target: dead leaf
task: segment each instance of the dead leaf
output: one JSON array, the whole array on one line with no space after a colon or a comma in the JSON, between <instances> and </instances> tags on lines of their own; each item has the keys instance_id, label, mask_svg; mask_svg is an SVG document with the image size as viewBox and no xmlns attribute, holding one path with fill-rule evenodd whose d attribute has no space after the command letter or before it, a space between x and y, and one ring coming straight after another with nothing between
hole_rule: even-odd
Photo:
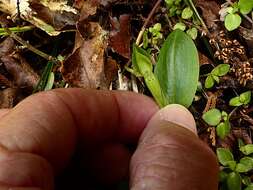
<instances>
[{"instance_id":1,"label":"dead leaf","mask_svg":"<svg viewBox=\"0 0 253 190\"><path fill-rule=\"evenodd\" d=\"M0 59L3 63L7 71L12 75L14 82L18 87L23 88L27 88L32 89L36 86L38 82L40 77L36 74L30 66L26 61L26 60L19 55L17 54L12 54L14 55L9 55L1 57Z\"/></svg>"},{"instance_id":2,"label":"dead leaf","mask_svg":"<svg viewBox=\"0 0 253 190\"><path fill-rule=\"evenodd\" d=\"M118 22L117 18L112 18L111 20L111 24L113 28L113 29L110 33L110 41L109 46L116 52L124 57L128 59L130 58L130 42L131 38L130 29L130 15L126 14L120 16L119 20Z\"/></svg>"},{"instance_id":3,"label":"dead leaf","mask_svg":"<svg viewBox=\"0 0 253 190\"><path fill-rule=\"evenodd\" d=\"M198 52L199 58L199 62L200 66L205 65L213 64L213 62L206 56L202 53L200 52Z\"/></svg>"},{"instance_id":4,"label":"dead leaf","mask_svg":"<svg viewBox=\"0 0 253 190\"><path fill-rule=\"evenodd\" d=\"M108 88L104 71L104 52L108 41L107 32L102 29L98 23L91 22L89 30L92 31L90 38L86 39L78 38L79 42L75 42L82 45L75 50L71 56L65 61L62 73L63 73L64 79L71 84L71 86L86 88L93 88L97 89L99 88L104 89ZM80 42L81 39L81 44Z\"/></svg>"},{"instance_id":5,"label":"dead leaf","mask_svg":"<svg viewBox=\"0 0 253 190\"><path fill-rule=\"evenodd\" d=\"M11 54L13 52L15 43L14 44L14 40L11 38L6 38L0 45L0 57Z\"/></svg>"},{"instance_id":6,"label":"dead leaf","mask_svg":"<svg viewBox=\"0 0 253 190\"><path fill-rule=\"evenodd\" d=\"M14 102L16 97L17 91L17 89L12 88L8 88L2 91L0 91L0 109L7 108L12 108L14 106Z\"/></svg>"},{"instance_id":7,"label":"dead leaf","mask_svg":"<svg viewBox=\"0 0 253 190\"><path fill-rule=\"evenodd\" d=\"M68 5L66 0L19 0L19 8L20 12L18 14L17 0L0 0L0 11L1 11L9 15L14 21L18 15L23 19L29 22L42 30L46 32L50 35L57 35L61 33L61 29L67 25L74 25L78 18L78 11L72 7Z\"/></svg>"},{"instance_id":8,"label":"dead leaf","mask_svg":"<svg viewBox=\"0 0 253 190\"><path fill-rule=\"evenodd\" d=\"M196 0L196 7L198 7L200 8L202 12L202 16L207 26L210 30L216 30L218 27L217 23L215 22L219 20L219 15L220 7L217 2L213 0L209 1L205 0Z\"/></svg>"},{"instance_id":9,"label":"dead leaf","mask_svg":"<svg viewBox=\"0 0 253 190\"><path fill-rule=\"evenodd\" d=\"M252 29L249 29L242 27L239 28L239 33L245 40L247 44L248 48L249 57L253 57L253 33Z\"/></svg>"}]
</instances>

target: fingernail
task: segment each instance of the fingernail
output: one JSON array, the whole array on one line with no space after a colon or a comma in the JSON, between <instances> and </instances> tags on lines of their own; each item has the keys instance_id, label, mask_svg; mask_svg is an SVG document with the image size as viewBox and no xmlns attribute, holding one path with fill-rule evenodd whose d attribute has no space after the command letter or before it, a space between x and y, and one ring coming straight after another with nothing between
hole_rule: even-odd
<instances>
[{"instance_id":1,"label":"fingernail","mask_svg":"<svg viewBox=\"0 0 253 190\"><path fill-rule=\"evenodd\" d=\"M183 127L189 130L195 134L197 135L196 123L191 113L183 106L176 104L171 104L167 106L158 111L151 119L148 124L149 125L155 126L163 124L167 122L171 122Z\"/></svg>"}]
</instances>

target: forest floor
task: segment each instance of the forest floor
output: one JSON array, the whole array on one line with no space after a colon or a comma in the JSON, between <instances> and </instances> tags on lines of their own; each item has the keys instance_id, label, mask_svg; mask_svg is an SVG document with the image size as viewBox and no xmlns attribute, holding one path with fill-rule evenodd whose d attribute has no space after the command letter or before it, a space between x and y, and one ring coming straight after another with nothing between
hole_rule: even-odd
<instances>
[{"instance_id":1,"label":"forest floor","mask_svg":"<svg viewBox=\"0 0 253 190\"><path fill-rule=\"evenodd\" d=\"M155 68L161 49L168 35L178 29L183 30L194 43L198 51L199 64L198 83L194 92L193 102L189 108L195 118L200 138L209 145L218 156L221 165L220 188L224 190L253 189L253 159L251 155L253 151L252 141L253 119L253 105L251 99L253 87L253 0L247 0L121 0L73 0L68 2L64 0L57 1L51 0L19 0L14 1L0 0L0 21L1 25L0 32L1 37L0 52L0 108L11 108L26 97L36 92L58 88L80 87L84 88L132 91L152 96L152 92L146 82L147 81L133 70L132 61L133 44L135 43L149 54L150 61ZM237 188L231 188L229 184L231 180L237 183Z\"/></svg>"}]
</instances>

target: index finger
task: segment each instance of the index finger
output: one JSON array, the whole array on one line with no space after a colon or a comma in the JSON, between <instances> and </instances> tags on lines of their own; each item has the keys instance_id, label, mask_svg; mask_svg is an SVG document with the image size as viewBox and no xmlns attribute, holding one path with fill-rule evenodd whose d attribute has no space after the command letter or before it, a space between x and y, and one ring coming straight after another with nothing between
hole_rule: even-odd
<instances>
[{"instance_id":1,"label":"index finger","mask_svg":"<svg viewBox=\"0 0 253 190\"><path fill-rule=\"evenodd\" d=\"M146 97L137 94L125 92L118 92L100 91L77 89L61 89L35 95L28 98L19 104L12 110L8 114L4 116L0 122L0 146L12 151L34 153L43 157L49 161L55 169L62 168L70 158L75 148L77 137L81 140L83 145L89 146L106 141L117 139L123 142L133 142L137 140L141 132L150 118L158 108L152 100Z\"/></svg>"}]
</instances>

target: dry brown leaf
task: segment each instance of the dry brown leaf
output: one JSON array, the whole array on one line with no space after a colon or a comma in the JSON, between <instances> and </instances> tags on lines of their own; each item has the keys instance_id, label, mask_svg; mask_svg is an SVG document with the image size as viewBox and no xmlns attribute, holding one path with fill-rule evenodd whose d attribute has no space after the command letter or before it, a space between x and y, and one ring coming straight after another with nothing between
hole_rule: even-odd
<instances>
[{"instance_id":1,"label":"dry brown leaf","mask_svg":"<svg viewBox=\"0 0 253 190\"><path fill-rule=\"evenodd\" d=\"M245 40L247 44L248 48L249 57L253 57L253 33L252 29L249 29L242 27L239 28L239 33Z\"/></svg>"},{"instance_id":2,"label":"dry brown leaf","mask_svg":"<svg viewBox=\"0 0 253 190\"><path fill-rule=\"evenodd\" d=\"M9 55L1 57L0 59L3 63L7 71L12 75L14 82L18 87L23 88L27 88L32 89L36 86L39 81L40 77L36 74L30 66L26 61L26 60L19 55L17 54L12 54L14 55Z\"/></svg>"},{"instance_id":3,"label":"dry brown leaf","mask_svg":"<svg viewBox=\"0 0 253 190\"><path fill-rule=\"evenodd\" d=\"M214 0L209 1L205 0L196 0L196 7L198 7L200 8L202 12L202 16L208 28L213 31L214 29L215 31L218 27L217 23L215 22L219 20L219 15L220 7L216 1Z\"/></svg>"},{"instance_id":4,"label":"dry brown leaf","mask_svg":"<svg viewBox=\"0 0 253 190\"><path fill-rule=\"evenodd\" d=\"M67 25L74 25L78 18L78 11L67 4L68 2L65 0L19 0L19 8L20 12L18 13L17 0L0 0L0 11L1 11L9 15L14 21L19 14L22 19L27 21L46 32L50 35L56 35L60 34L60 30Z\"/></svg>"},{"instance_id":5,"label":"dry brown leaf","mask_svg":"<svg viewBox=\"0 0 253 190\"><path fill-rule=\"evenodd\" d=\"M17 89L12 88L8 88L2 91L0 91L0 109L7 108L12 108L14 106L14 102L16 97L17 91Z\"/></svg>"},{"instance_id":6,"label":"dry brown leaf","mask_svg":"<svg viewBox=\"0 0 253 190\"><path fill-rule=\"evenodd\" d=\"M130 42L131 38L130 29L130 15L126 14L120 16L119 20L118 22L117 18L112 18L111 21L111 25L113 26L113 30L110 33L110 42L109 44L112 49L116 52L124 57L129 59L130 57Z\"/></svg>"},{"instance_id":7,"label":"dry brown leaf","mask_svg":"<svg viewBox=\"0 0 253 190\"><path fill-rule=\"evenodd\" d=\"M213 62L206 56L202 53L200 52L198 52L199 58L199 62L200 66L205 65L213 64Z\"/></svg>"},{"instance_id":8,"label":"dry brown leaf","mask_svg":"<svg viewBox=\"0 0 253 190\"><path fill-rule=\"evenodd\" d=\"M89 25L89 31L91 32L89 38L86 40L80 37L75 41L81 46L76 48L71 56L65 61L62 73L66 81L70 83L72 86L86 88L97 88L104 89L108 88L108 83L105 76L104 69L104 52L108 41L107 32L104 31L98 23L91 22Z\"/></svg>"}]
</instances>

